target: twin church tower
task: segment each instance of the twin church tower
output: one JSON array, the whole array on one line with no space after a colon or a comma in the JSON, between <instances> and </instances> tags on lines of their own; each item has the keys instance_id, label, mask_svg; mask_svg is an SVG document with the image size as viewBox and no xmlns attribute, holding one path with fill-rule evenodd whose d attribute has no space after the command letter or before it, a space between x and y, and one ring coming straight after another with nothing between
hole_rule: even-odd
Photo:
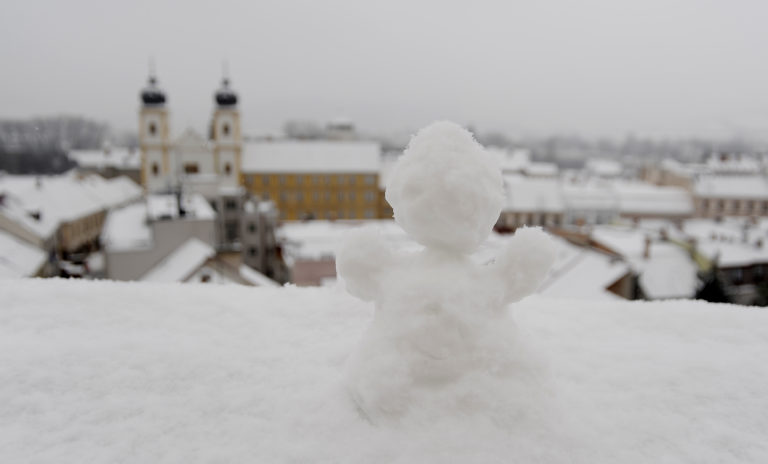
<instances>
[{"instance_id":1,"label":"twin church tower","mask_svg":"<svg viewBox=\"0 0 768 464\"><path fill-rule=\"evenodd\" d=\"M220 87L214 94L214 108L208 140L190 128L174 141L171 141L169 118L166 95L160 88L154 75L150 75L147 84L140 93L141 105L139 120L139 141L141 153L141 183L147 192L168 192L180 188L182 182L199 180L209 182L214 179L219 186L232 187L239 185L243 147L237 94L231 89L228 78L224 78Z\"/></svg>"}]
</instances>

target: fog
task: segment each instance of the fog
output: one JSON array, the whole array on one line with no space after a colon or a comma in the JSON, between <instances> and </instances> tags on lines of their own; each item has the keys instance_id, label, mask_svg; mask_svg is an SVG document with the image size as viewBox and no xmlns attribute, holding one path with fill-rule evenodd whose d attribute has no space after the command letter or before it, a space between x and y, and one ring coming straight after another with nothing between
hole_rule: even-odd
<instances>
[{"instance_id":1,"label":"fog","mask_svg":"<svg viewBox=\"0 0 768 464\"><path fill-rule=\"evenodd\" d=\"M234 88L240 93L245 132L255 134L278 130L287 118L326 120L342 116L354 120L360 128L382 132L407 130L444 118L512 134L577 133L593 136L623 136L629 133L654 136L763 137L768 133L768 59L767 2L751 1L655 0L631 3L602 0L583 2L308 1L210 2L46 1L5 3L0 21L0 117L27 117L49 114L80 114L110 123L115 129L136 129L139 90L145 84L150 59L154 60L161 86L167 91L175 134L190 125L203 133L212 109L212 94L221 79L223 62L227 61Z\"/></svg>"}]
</instances>

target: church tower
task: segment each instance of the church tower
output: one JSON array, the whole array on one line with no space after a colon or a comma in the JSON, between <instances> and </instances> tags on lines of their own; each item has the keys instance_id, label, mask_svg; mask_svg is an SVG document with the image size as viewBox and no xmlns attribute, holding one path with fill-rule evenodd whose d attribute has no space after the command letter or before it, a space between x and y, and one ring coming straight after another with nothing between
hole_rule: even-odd
<instances>
[{"instance_id":1,"label":"church tower","mask_svg":"<svg viewBox=\"0 0 768 464\"><path fill-rule=\"evenodd\" d=\"M141 153L141 177L142 185L146 191L152 192L171 189L172 169L169 157L170 145L170 136L168 112L166 106L166 94L158 87L156 77L151 72L147 84L140 93L141 105L139 117L139 141Z\"/></svg>"},{"instance_id":2,"label":"church tower","mask_svg":"<svg viewBox=\"0 0 768 464\"><path fill-rule=\"evenodd\" d=\"M237 106L238 100L237 94L230 87L229 79L224 77L221 86L214 94L215 105L210 134L214 152L214 168L221 181L220 185L227 186L237 186L240 181L242 142L239 111Z\"/></svg>"}]
</instances>

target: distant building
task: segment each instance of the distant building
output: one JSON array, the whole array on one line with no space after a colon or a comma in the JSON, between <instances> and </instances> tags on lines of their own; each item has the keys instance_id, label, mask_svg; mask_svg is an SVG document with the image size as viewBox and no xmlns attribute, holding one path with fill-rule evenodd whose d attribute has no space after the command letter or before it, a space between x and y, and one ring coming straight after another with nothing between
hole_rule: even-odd
<instances>
[{"instance_id":1,"label":"distant building","mask_svg":"<svg viewBox=\"0 0 768 464\"><path fill-rule=\"evenodd\" d=\"M244 184L248 191L263 199L273 201L284 220L329 219L374 219L380 217L379 194L380 147L377 143L360 141L331 141L323 140L311 141L281 140L248 143L245 148L243 171Z\"/></svg>"},{"instance_id":2,"label":"distant building","mask_svg":"<svg viewBox=\"0 0 768 464\"><path fill-rule=\"evenodd\" d=\"M111 212L107 218L101 238L104 248L106 277L115 280L138 280L177 249L193 238L212 248L215 246L215 213L206 200L199 194L177 196L172 194L147 195L144 201L137 202Z\"/></svg>"},{"instance_id":3,"label":"distant building","mask_svg":"<svg viewBox=\"0 0 768 464\"><path fill-rule=\"evenodd\" d=\"M0 229L44 251L50 257L45 275L58 274L62 261L81 260L82 256L99 248L99 239L106 214L110 210L134 201L141 197L141 188L126 177L105 179L97 175L77 175L70 173L56 176L22 176L0 175Z\"/></svg>"},{"instance_id":4,"label":"distant building","mask_svg":"<svg viewBox=\"0 0 768 464\"><path fill-rule=\"evenodd\" d=\"M132 149L121 147L112 147L108 146L100 150L70 150L69 156L77 165L77 170L82 173L87 174L97 174L107 178L111 178L124 176L129 178L139 185L141 182L141 154L139 150Z\"/></svg>"}]
</instances>

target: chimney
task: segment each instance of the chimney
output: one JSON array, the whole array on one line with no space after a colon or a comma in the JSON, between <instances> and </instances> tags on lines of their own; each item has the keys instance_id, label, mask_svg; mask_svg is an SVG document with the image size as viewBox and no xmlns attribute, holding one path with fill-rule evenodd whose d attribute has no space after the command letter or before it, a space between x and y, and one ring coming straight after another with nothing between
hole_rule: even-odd
<instances>
[{"instance_id":1,"label":"chimney","mask_svg":"<svg viewBox=\"0 0 768 464\"><path fill-rule=\"evenodd\" d=\"M646 235L644 241L644 246L643 257L644 259L648 259L650 258L651 250L651 240L650 236Z\"/></svg>"},{"instance_id":2,"label":"chimney","mask_svg":"<svg viewBox=\"0 0 768 464\"><path fill-rule=\"evenodd\" d=\"M180 188L176 190L176 201L179 217L180 217L182 218L186 216L186 212L183 206L181 189Z\"/></svg>"}]
</instances>

